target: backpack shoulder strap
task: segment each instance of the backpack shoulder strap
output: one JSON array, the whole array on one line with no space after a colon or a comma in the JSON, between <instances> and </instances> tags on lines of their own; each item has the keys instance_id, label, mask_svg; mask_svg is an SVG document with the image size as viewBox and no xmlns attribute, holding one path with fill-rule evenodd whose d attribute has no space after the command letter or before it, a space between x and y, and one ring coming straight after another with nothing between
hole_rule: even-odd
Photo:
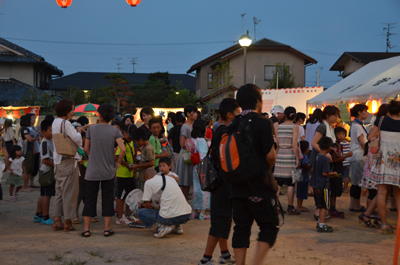
<instances>
[{"instance_id":1,"label":"backpack shoulder strap","mask_svg":"<svg viewBox=\"0 0 400 265\"><path fill-rule=\"evenodd\" d=\"M161 190L164 191L166 186L166 178L164 174L161 174L163 182L163 186L162 186Z\"/></svg>"}]
</instances>

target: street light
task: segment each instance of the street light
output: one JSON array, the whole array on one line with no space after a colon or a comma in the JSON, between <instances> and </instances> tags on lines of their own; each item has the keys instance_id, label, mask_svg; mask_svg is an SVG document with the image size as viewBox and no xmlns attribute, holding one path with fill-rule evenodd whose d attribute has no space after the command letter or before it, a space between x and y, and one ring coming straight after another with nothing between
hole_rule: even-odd
<instances>
[{"instance_id":1,"label":"street light","mask_svg":"<svg viewBox=\"0 0 400 265\"><path fill-rule=\"evenodd\" d=\"M246 84L246 63L247 51L247 47L249 47L251 45L252 41L251 37L249 35L248 36L249 32L247 29L247 34L245 34L241 36L239 40L239 44L243 47L244 51L244 84Z\"/></svg>"}]
</instances>

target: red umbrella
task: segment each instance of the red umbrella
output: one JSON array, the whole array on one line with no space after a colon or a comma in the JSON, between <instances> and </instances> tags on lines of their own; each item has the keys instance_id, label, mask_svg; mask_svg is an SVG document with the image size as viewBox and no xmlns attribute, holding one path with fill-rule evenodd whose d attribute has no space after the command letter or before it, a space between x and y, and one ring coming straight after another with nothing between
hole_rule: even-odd
<instances>
[{"instance_id":1,"label":"red umbrella","mask_svg":"<svg viewBox=\"0 0 400 265\"><path fill-rule=\"evenodd\" d=\"M81 115L88 116L94 116L97 112L97 110L99 106L100 105L88 103L87 104L83 104L79 105L75 108L75 115L78 116L83 116Z\"/></svg>"}]
</instances>

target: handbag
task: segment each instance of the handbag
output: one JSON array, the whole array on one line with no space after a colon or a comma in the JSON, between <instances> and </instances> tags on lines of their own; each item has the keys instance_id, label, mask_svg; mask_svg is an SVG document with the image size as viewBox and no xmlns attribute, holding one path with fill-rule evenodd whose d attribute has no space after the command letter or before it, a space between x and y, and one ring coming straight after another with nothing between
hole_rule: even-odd
<instances>
[{"instance_id":1,"label":"handbag","mask_svg":"<svg viewBox=\"0 0 400 265\"><path fill-rule=\"evenodd\" d=\"M303 177L302 170L300 169L295 169L293 170L292 171L292 182L293 184L299 182L303 181Z\"/></svg>"},{"instance_id":2,"label":"handbag","mask_svg":"<svg viewBox=\"0 0 400 265\"><path fill-rule=\"evenodd\" d=\"M211 148L210 147L206 155L199 163L197 167L197 173L200 181L201 189L204 191L212 192L213 191L218 187L220 186L220 180L219 180L217 171L214 166L213 159L210 153ZM211 145L212 147L212 142Z\"/></svg>"},{"instance_id":3,"label":"handbag","mask_svg":"<svg viewBox=\"0 0 400 265\"><path fill-rule=\"evenodd\" d=\"M380 144L380 136L377 136L371 140L371 142L369 146L369 152L373 154L377 154L379 150ZM383 115L380 119L378 127L379 131L377 132L380 132L381 125L384 118L384 116Z\"/></svg>"},{"instance_id":4,"label":"handbag","mask_svg":"<svg viewBox=\"0 0 400 265\"><path fill-rule=\"evenodd\" d=\"M191 157L191 153L187 150L184 150L182 154L183 159L185 163L191 165L192 163Z\"/></svg>"},{"instance_id":5,"label":"handbag","mask_svg":"<svg viewBox=\"0 0 400 265\"><path fill-rule=\"evenodd\" d=\"M194 152L196 153L191 154L190 159L193 165L195 166L199 164L200 162L200 157L199 152Z\"/></svg>"},{"instance_id":6,"label":"handbag","mask_svg":"<svg viewBox=\"0 0 400 265\"><path fill-rule=\"evenodd\" d=\"M56 151L58 154L64 156L69 157L73 157L75 156L77 151L78 151L78 145L68 137L65 133L65 120L63 120L60 127L60 133L54 133L53 136L53 140ZM63 129L64 126L64 131Z\"/></svg>"},{"instance_id":7,"label":"handbag","mask_svg":"<svg viewBox=\"0 0 400 265\"><path fill-rule=\"evenodd\" d=\"M54 169L51 169L44 173L43 174L40 170L39 173L39 182L40 186L45 187L52 185L55 181L55 178Z\"/></svg>"}]
</instances>

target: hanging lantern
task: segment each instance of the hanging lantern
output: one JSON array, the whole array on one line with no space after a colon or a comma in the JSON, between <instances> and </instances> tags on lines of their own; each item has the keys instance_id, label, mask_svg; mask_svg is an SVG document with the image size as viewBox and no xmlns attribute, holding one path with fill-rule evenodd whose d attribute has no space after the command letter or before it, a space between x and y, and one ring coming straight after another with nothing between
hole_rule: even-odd
<instances>
[{"instance_id":1,"label":"hanging lantern","mask_svg":"<svg viewBox=\"0 0 400 265\"><path fill-rule=\"evenodd\" d=\"M130 6L134 7L138 5L141 1L142 0L126 0L126 1Z\"/></svg>"},{"instance_id":2,"label":"hanging lantern","mask_svg":"<svg viewBox=\"0 0 400 265\"><path fill-rule=\"evenodd\" d=\"M377 100L369 100L366 104L368 108L369 113L373 114L377 113L377 112L379 108L379 104Z\"/></svg>"},{"instance_id":3,"label":"hanging lantern","mask_svg":"<svg viewBox=\"0 0 400 265\"><path fill-rule=\"evenodd\" d=\"M314 112L316 108L314 107L309 107L308 112L308 114L313 114L313 112Z\"/></svg>"},{"instance_id":4,"label":"hanging lantern","mask_svg":"<svg viewBox=\"0 0 400 265\"><path fill-rule=\"evenodd\" d=\"M56 0L57 4L63 8L66 8L70 6L72 2L72 0Z\"/></svg>"}]
</instances>

